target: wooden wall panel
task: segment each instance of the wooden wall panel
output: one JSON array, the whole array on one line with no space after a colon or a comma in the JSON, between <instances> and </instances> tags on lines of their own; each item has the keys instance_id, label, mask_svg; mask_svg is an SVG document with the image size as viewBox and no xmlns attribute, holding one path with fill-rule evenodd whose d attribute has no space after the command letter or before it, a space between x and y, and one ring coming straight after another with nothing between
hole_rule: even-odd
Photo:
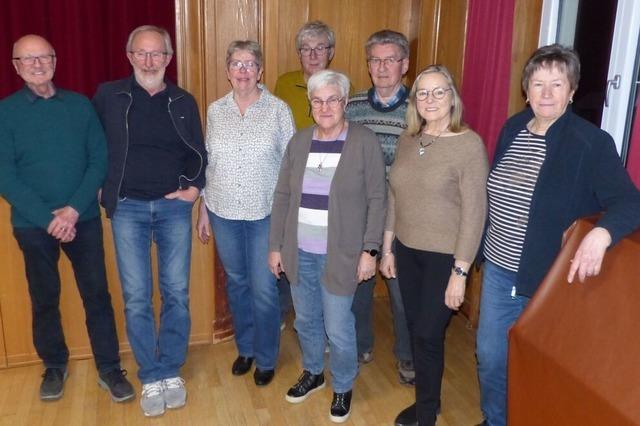
<instances>
[{"instance_id":1,"label":"wooden wall panel","mask_svg":"<svg viewBox=\"0 0 640 426\"><path fill-rule=\"evenodd\" d=\"M174 59L177 63L179 85L186 89L195 97L200 109L201 117L204 117L206 105L205 101L206 97L205 82L207 78L204 65L204 21L203 17L204 7L202 0L176 0L176 34Z\"/></svg>"},{"instance_id":2,"label":"wooden wall panel","mask_svg":"<svg viewBox=\"0 0 640 426\"><path fill-rule=\"evenodd\" d=\"M309 0L294 1L290 0L262 0L263 20L262 30L259 38L265 58L265 67L263 77L263 81L270 90L274 90L276 81L279 75L299 68L299 62L295 47L295 36L300 26L306 22L309 15Z\"/></svg>"},{"instance_id":3,"label":"wooden wall panel","mask_svg":"<svg viewBox=\"0 0 640 426\"><path fill-rule=\"evenodd\" d=\"M424 0L421 5L420 12L420 21L416 43L417 51L413 53L416 58L416 69L412 77L431 64L441 64L447 66L452 73L459 87L462 83L463 66L466 35L466 26L468 7L468 0Z\"/></svg>"},{"instance_id":4,"label":"wooden wall panel","mask_svg":"<svg viewBox=\"0 0 640 426\"><path fill-rule=\"evenodd\" d=\"M277 78L280 74L301 68L295 48L295 36L299 28L307 21L319 19L331 26L336 34L336 49L331 68L344 72L349 76L356 90L362 90L370 87L370 80L368 75L364 45L369 35L378 30L387 28L402 32L411 39L417 25L414 10L421 2L417 0L377 0L372 8L372 1L366 0L263 0L263 25L260 39L265 53L266 61L264 80L269 88L273 89Z\"/></svg>"},{"instance_id":5,"label":"wooden wall panel","mask_svg":"<svg viewBox=\"0 0 640 426\"><path fill-rule=\"evenodd\" d=\"M512 49L512 69L510 83L509 112L509 116L523 109L525 105L525 99L521 87L521 79L522 71L526 62L529 57L538 46L538 42L540 29L540 23L543 0L516 0L515 4Z\"/></svg>"},{"instance_id":6,"label":"wooden wall panel","mask_svg":"<svg viewBox=\"0 0 640 426\"><path fill-rule=\"evenodd\" d=\"M440 16L435 62L444 65L451 71L458 86L460 88L462 84L463 74L463 67L466 36L466 28L468 5L468 0L441 0L439 17Z\"/></svg>"},{"instance_id":7,"label":"wooden wall panel","mask_svg":"<svg viewBox=\"0 0 640 426\"><path fill-rule=\"evenodd\" d=\"M412 58L414 58L415 70L411 76L412 81L417 74L427 66L436 62L436 50L438 39L440 18L439 18L440 0L424 0L418 3L418 27L415 32L415 36L410 39L412 46Z\"/></svg>"},{"instance_id":8,"label":"wooden wall panel","mask_svg":"<svg viewBox=\"0 0 640 426\"><path fill-rule=\"evenodd\" d=\"M228 93L231 89L226 74L226 51L230 42L240 39L247 39L258 40L260 8L257 1L249 0L205 0L204 16L205 20L204 27L204 45L206 86L206 101L207 105Z\"/></svg>"}]
</instances>

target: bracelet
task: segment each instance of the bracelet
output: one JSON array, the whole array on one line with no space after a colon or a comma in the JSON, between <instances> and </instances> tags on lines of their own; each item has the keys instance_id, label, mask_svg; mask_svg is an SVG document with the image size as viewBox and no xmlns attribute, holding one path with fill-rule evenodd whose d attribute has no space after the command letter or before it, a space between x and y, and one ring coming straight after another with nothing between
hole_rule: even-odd
<instances>
[{"instance_id":1,"label":"bracelet","mask_svg":"<svg viewBox=\"0 0 640 426\"><path fill-rule=\"evenodd\" d=\"M393 252L391 251L385 251L387 252L383 252L382 257L393 254Z\"/></svg>"}]
</instances>

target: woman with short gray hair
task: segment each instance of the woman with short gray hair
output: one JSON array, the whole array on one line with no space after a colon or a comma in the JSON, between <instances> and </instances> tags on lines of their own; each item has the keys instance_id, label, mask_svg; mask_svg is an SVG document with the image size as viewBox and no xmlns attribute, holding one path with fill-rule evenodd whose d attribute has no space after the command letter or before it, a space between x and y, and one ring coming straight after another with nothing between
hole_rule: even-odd
<instances>
[{"instance_id":1,"label":"woman with short gray hair","mask_svg":"<svg viewBox=\"0 0 640 426\"><path fill-rule=\"evenodd\" d=\"M640 225L640 195L623 166L610 135L572 112L571 106L580 78L580 63L576 52L569 48L555 44L541 47L532 54L523 70L522 85L529 107L507 120L500 134L487 184L488 200L488 222L483 245L484 264L479 325L477 336L477 356L482 410L487 426L503 426L507 424L507 377L508 331L521 315L560 251L564 232L577 218L602 213L595 227L584 237L571 262L567 281L572 282L576 276L581 281L599 274L606 250Z\"/></svg>"},{"instance_id":2,"label":"woman with short gray hair","mask_svg":"<svg viewBox=\"0 0 640 426\"><path fill-rule=\"evenodd\" d=\"M199 238L205 244L209 239L209 225L213 229L217 251L225 270L227 295L232 315L238 356L231 367L232 375L242 375L249 372L255 359L254 383L260 387L270 383L274 375L279 349L280 327L280 306L275 280L267 268L268 236L272 197L282 157L294 130L292 115L287 105L273 95L259 82L262 75L262 53L259 43L249 40L236 40L229 45L226 56L227 76L233 88L230 92L210 105L207 112L206 146L208 155L207 177L197 225Z\"/></svg>"},{"instance_id":3,"label":"woman with short gray hair","mask_svg":"<svg viewBox=\"0 0 640 426\"><path fill-rule=\"evenodd\" d=\"M381 243L386 205L385 167L380 146L374 133L362 125L348 122L344 116L344 108L348 101L349 79L341 73L325 70L312 75L308 83L308 97L316 125L300 131L293 137L284 156L274 196L269 246L269 267L276 278L284 273L289 280L296 315L295 324L303 355L303 373L286 394L286 401L300 403L317 390L324 387L324 358L325 336L329 339L331 372L334 393L330 411L331 422L345 422L350 414L353 383L358 372L355 321L351 308L354 294L358 283L375 276L376 257Z\"/></svg>"}]
</instances>

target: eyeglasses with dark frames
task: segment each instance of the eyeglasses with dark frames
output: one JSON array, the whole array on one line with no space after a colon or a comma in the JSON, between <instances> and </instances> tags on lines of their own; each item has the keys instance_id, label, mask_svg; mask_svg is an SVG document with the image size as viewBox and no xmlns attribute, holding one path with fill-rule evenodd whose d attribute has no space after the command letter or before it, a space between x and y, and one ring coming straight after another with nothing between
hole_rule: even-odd
<instances>
[{"instance_id":1,"label":"eyeglasses with dark frames","mask_svg":"<svg viewBox=\"0 0 640 426\"><path fill-rule=\"evenodd\" d=\"M313 52L314 53L318 56L323 56L329 53L327 52L333 47L331 46L319 45L313 48L306 46L302 47L299 49L299 53L303 56L311 56Z\"/></svg>"},{"instance_id":2,"label":"eyeglasses with dark frames","mask_svg":"<svg viewBox=\"0 0 640 426\"><path fill-rule=\"evenodd\" d=\"M37 59L40 64L49 64L53 62L53 59L57 56L54 54L50 54L46 55L34 56L14 57L11 59L18 60L21 64L26 65L34 65Z\"/></svg>"},{"instance_id":3,"label":"eyeglasses with dark frames","mask_svg":"<svg viewBox=\"0 0 640 426\"><path fill-rule=\"evenodd\" d=\"M392 57L384 58L371 57L367 59L368 64L371 66L379 67L382 63L383 64L387 67L394 65L394 64L402 62L404 58L397 59Z\"/></svg>"}]
</instances>

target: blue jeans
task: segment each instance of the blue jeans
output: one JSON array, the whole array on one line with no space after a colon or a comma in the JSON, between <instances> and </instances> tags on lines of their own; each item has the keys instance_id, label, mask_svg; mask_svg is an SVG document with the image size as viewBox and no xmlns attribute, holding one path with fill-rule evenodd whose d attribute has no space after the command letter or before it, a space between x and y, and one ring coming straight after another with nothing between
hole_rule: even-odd
<instances>
[{"instance_id":1,"label":"blue jeans","mask_svg":"<svg viewBox=\"0 0 640 426\"><path fill-rule=\"evenodd\" d=\"M373 301L376 276L358 286L354 296L352 310L355 316L356 322L357 348L359 354L373 350L374 343L373 320ZM394 354L399 361L413 361L410 340L400 288L397 278L392 279L385 279L387 286L393 321L394 332L395 340L393 350Z\"/></svg>"},{"instance_id":2,"label":"blue jeans","mask_svg":"<svg viewBox=\"0 0 640 426\"><path fill-rule=\"evenodd\" d=\"M225 270L227 281L226 286L228 300L232 315L236 343L240 357L255 357L257 369L265 370L274 369L277 361L280 337L280 308L278 290L275 277L268 269L268 240L270 224L270 217L258 220L235 220L225 219L209 211L208 214L213 231L218 254Z\"/></svg>"},{"instance_id":3,"label":"blue jeans","mask_svg":"<svg viewBox=\"0 0 640 426\"><path fill-rule=\"evenodd\" d=\"M531 298L511 293L516 285L516 273L505 269L487 260L484 265L479 324L477 335L477 346L478 372L481 395L481 408L484 416L489 426L506 426L508 332L509 328L515 323Z\"/></svg>"},{"instance_id":4,"label":"blue jeans","mask_svg":"<svg viewBox=\"0 0 640 426\"><path fill-rule=\"evenodd\" d=\"M110 295L108 289L105 270L102 225L99 218L76 223L76 236L71 242L61 243L41 228L14 228L14 234L23 254L32 307L32 320L33 342L39 356L47 368L66 368L69 355L64 336L59 308L60 292L60 280L58 265L61 249L65 252L71 263L80 295L85 309L86 325L96 365L101 374L120 368L119 347Z\"/></svg>"},{"instance_id":5,"label":"blue jeans","mask_svg":"<svg viewBox=\"0 0 640 426\"><path fill-rule=\"evenodd\" d=\"M139 367L138 376L143 384L177 376L186 359L191 324L189 309L189 285L191 246L191 213L193 204L185 201L161 199L150 201L119 199L112 221L112 227L118 267L125 305L126 328L130 344ZM153 241L157 245L159 288L162 302L159 328L156 328L152 303L153 281L151 266L151 247Z\"/></svg>"},{"instance_id":6,"label":"blue jeans","mask_svg":"<svg viewBox=\"0 0 640 426\"><path fill-rule=\"evenodd\" d=\"M326 260L326 255L313 254L298 249L299 262L298 275L298 283L291 286L291 290L296 316L294 325L297 331L303 354L303 368L314 374L320 374L324 368L325 335L329 338L330 354L330 367L334 392L343 393L351 390L358 370L355 328L355 319L351 308L353 301L353 296L340 296L329 293L321 282Z\"/></svg>"}]
</instances>

